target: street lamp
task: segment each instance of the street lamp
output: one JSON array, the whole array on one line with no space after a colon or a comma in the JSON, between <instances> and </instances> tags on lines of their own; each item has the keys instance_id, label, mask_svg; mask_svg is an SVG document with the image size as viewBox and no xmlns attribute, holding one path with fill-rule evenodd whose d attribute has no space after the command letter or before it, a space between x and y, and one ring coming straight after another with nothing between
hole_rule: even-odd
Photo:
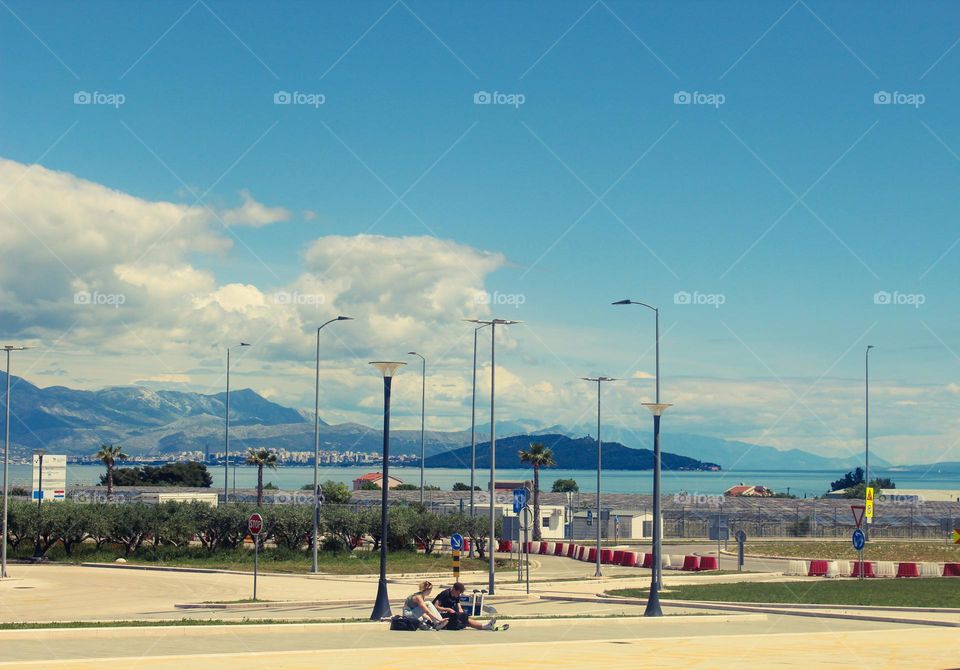
<instances>
[{"instance_id":1,"label":"street lamp","mask_svg":"<svg viewBox=\"0 0 960 670\"><path fill-rule=\"evenodd\" d=\"M489 539L489 548L490 552L488 584L488 595L494 595L495 591L495 490L496 470L495 466L496 444L495 419L495 329L496 325L511 325L523 323L519 321L500 319L481 320L477 319L468 319L467 321L475 324L491 326L491 380L490 421L490 473L489 490L490 494L489 505L490 534Z\"/></svg>"},{"instance_id":2,"label":"street lamp","mask_svg":"<svg viewBox=\"0 0 960 670\"><path fill-rule=\"evenodd\" d=\"M655 583L658 587L662 586L662 567L660 563L660 550L659 541L661 520L660 515L660 468L659 443L655 442L655 449L653 521L654 531L653 563L651 567ZM647 303L625 299L611 303L615 305L636 305L644 307L653 311L655 316L655 405L660 405L660 365L659 346L660 342L659 323L659 309ZM658 415L654 413L655 433L655 440L658 434L659 426ZM659 600L657 596L655 610L650 616L659 615ZM653 599L653 592L651 591L651 603ZM648 603L648 612L651 610Z\"/></svg>"},{"instance_id":3,"label":"street lamp","mask_svg":"<svg viewBox=\"0 0 960 670\"><path fill-rule=\"evenodd\" d=\"M653 542L652 573L650 590L644 616L662 616L659 599L659 590L662 586L661 579L661 531L660 518L661 514L660 505L661 456L660 441L660 421L662 413L672 405L658 402L654 403L641 403L650 410L654 418L654 476L653 509L654 522L652 544Z\"/></svg>"},{"instance_id":4,"label":"street lamp","mask_svg":"<svg viewBox=\"0 0 960 670\"><path fill-rule=\"evenodd\" d=\"M2 535L0 539L0 579L7 577L7 532L8 510L8 474L9 452L10 418L10 355L12 351L22 351L30 347L6 345L2 348L6 353L6 382L5 405L5 436L4 440L2 510Z\"/></svg>"},{"instance_id":5,"label":"street lamp","mask_svg":"<svg viewBox=\"0 0 960 670\"><path fill-rule=\"evenodd\" d=\"M874 345L867 345L865 353L865 471L864 476L865 488L869 486L870 479L869 476L869 354ZM865 537L869 539L869 527L871 519L866 519L866 524L864 525Z\"/></svg>"},{"instance_id":6,"label":"street lamp","mask_svg":"<svg viewBox=\"0 0 960 670\"><path fill-rule=\"evenodd\" d=\"M226 376L225 424L225 440L224 481L224 503L228 502L229 455L229 446L230 396L230 353L232 348L251 346L247 343L242 342L227 349ZM234 494L235 492L235 480L236 470L234 467Z\"/></svg>"},{"instance_id":7,"label":"street lamp","mask_svg":"<svg viewBox=\"0 0 960 670\"><path fill-rule=\"evenodd\" d=\"M318 479L319 475L318 469L319 459L319 381L320 359L320 331L326 326L336 321L353 320L351 317L339 316L324 323L317 328L316 355L315 398L314 443L315 448L314 469L314 504L312 534L312 565L311 572L318 573L318 532L321 492Z\"/></svg>"},{"instance_id":8,"label":"street lamp","mask_svg":"<svg viewBox=\"0 0 960 670\"><path fill-rule=\"evenodd\" d=\"M424 465L425 451L424 447L425 433L425 394L426 362L424 357L415 351L411 351L407 354L421 358L422 362L422 384L421 407L421 438L420 461L420 484L419 501L422 506L424 502Z\"/></svg>"},{"instance_id":9,"label":"street lamp","mask_svg":"<svg viewBox=\"0 0 960 670\"><path fill-rule=\"evenodd\" d=\"M478 331L483 328L487 327L488 323L474 328L473 370L472 385L471 426L471 464L470 487L470 514L472 518L475 514L474 503L475 476L476 468L476 383L477 361L477 353ZM471 542L470 549L470 556L473 557L474 553L474 546Z\"/></svg>"},{"instance_id":10,"label":"street lamp","mask_svg":"<svg viewBox=\"0 0 960 670\"><path fill-rule=\"evenodd\" d=\"M398 369L407 364L403 362L379 361L369 362L383 375L384 383L383 448L383 461L381 485L381 527L379 576L378 589L375 603L370 619L375 620L391 616L391 611L387 592L386 575L386 569L388 530L389 452L390 401L392 378Z\"/></svg>"},{"instance_id":11,"label":"street lamp","mask_svg":"<svg viewBox=\"0 0 960 670\"><path fill-rule=\"evenodd\" d=\"M597 386L597 480L596 513L597 526L596 533L596 568L595 577L602 577L601 566L601 481L602 459L601 422L601 383L615 381L617 379L601 376L593 378L582 377L583 381L596 382Z\"/></svg>"}]
</instances>

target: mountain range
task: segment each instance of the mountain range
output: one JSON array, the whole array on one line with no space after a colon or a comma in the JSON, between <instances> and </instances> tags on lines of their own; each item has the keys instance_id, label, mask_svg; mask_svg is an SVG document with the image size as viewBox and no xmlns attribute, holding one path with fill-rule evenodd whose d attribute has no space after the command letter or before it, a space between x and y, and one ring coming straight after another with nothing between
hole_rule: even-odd
<instances>
[{"instance_id":1,"label":"mountain range","mask_svg":"<svg viewBox=\"0 0 960 670\"><path fill-rule=\"evenodd\" d=\"M111 387L94 391L78 390L60 386L40 388L19 377L12 376L11 453L24 457L36 448L71 455L90 455L104 442L120 443L130 456L162 456L183 451L222 452L224 429L225 393L207 394L132 386ZM795 449L784 451L771 447L688 433L675 433L667 429L661 438L664 452L739 470L847 470L860 464L858 456L826 457ZM231 391L231 444L237 451L251 447L268 447L293 451L311 451L313 446L313 415L272 402L249 389ZM382 448L382 430L355 423L329 424L321 420L321 450L379 453ZM575 440L591 435L591 427L548 425L537 419L498 420L498 447L508 436L561 435ZM649 427L636 430L610 426L604 428L603 440L632 451L650 450L652 441ZM425 432L425 452L427 457L470 445L470 430ZM420 454L420 430L391 430L391 451L395 454ZM483 442L489 434L489 424L477 425L477 442ZM873 453L870 462L879 468L890 465ZM5 375L0 371L0 389L5 383ZM0 413L0 430L4 420Z\"/></svg>"}]
</instances>

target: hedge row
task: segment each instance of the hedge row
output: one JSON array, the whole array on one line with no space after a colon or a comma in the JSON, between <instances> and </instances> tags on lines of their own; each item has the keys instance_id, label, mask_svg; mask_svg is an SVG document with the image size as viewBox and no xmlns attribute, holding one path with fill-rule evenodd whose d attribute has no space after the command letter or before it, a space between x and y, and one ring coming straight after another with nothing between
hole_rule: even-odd
<instances>
[{"instance_id":1,"label":"hedge row","mask_svg":"<svg viewBox=\"0 0 960 670\"><path fill-rule=\"evenodd\" d=\"M14 550L22 544L33 545L37 537L43 554L59 542L69 556L78 544L89 541L99 547L117 544L128 555L146 543L179 547L195 542L212 552L241 546L247 534L247 521L251 513L258 510L264 520L264 530L259 537L261 545L270 542L291 550L312 549L313 506L309 505L268 506L259 510L252 504L233 504L213 507L197 502L167 502L157 505L138 503L101 503L87 504L68 501L44 505L41 509L27 501L9 500L8 542ZM488 518L457 514L435 514L415 503L390 505L388 524L388 550L397 550L420 546L430 554L440 538L459 533L471 539L482 557L489 525ZM327 550L351 550L364 541L372 542L374 550L379 548L381 523L379 506L360 508L338 505L326 505L321 508L319 528L321 547Z\"/></svg>"}]
</instances>

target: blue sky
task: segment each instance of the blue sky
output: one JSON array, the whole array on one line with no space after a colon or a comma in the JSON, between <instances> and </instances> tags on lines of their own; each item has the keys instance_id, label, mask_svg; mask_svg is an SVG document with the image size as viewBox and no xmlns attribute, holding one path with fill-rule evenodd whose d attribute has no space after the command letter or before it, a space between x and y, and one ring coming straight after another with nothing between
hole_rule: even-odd
<instances>
[{"instance_id":1,"label":"blue sky","mask_svg":"<svg viewBox=\"0 0 960 670\"><path fill-rule=\"evenodd\" d=\"M424 348L437 375L429 381L437 428L463 427L471 340L459 318L491 313L457 297L437 298L437 287L491 293L496 315L528 322L503 334L504 416L570 423L590 421L590 390L575 377L593 373L640 377L610 392L611 421L646 426L635 404L650 397L652 318L645 310L608 307L624 296L662 307L664 391L679 429L829 454L861 443L863 347L874 343L874 437L879 453L895 461L960 460L960 424L955 417L960 341L954 307L960 252L956 194L960 174L957 8L946 2L877 9L872 3L470 3L402 2L327 3L105 2L93 5L5 0L0 10L0 158L9 160L0 225L18 233L0 248L9 259L2 336L39 345L26 375L35 381L85 387L141 382L217 391L226 342L261 338L235 371L243 383L296 407L312 404L310 328L349 306L360 311L357 324L335 326L324 394L330 419L375 421L376 387L362 361ZM69 175L93 189L97 184L146 204L171 202L199 220L170 234L136 232L151 216L120 209L102 192L94 205L76 200ZM314 272L337 280L322 303L285 313L251 308L251 295L300 290ZM120 308L94 311L72 299L77 289L128 297ZM120 106L73 104L79 91L123 95ZM320 106L273 103L279 91L324 96ZM400 399L399 421L416 424L418 393ZM61 205L48 229L32 221L52 199ZM522 104L475 104L477 92L498 93ZM67 180L28 190L44 169ZM381 252L404 271L381 277ZM89 237L106 218L112 222L93 243ZM358 247L351 242L364 234L382 236Z\"/></svg>"}]
</instances>

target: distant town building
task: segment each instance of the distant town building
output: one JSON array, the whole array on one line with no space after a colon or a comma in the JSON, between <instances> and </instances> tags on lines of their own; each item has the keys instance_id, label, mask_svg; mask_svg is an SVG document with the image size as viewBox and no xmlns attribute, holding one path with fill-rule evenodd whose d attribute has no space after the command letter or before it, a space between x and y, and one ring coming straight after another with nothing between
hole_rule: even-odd
<instances>
[{"instance_id":1,"label":"distant town building","mask_svg":"<svg viewBox=\"0 0 960 670\"><path fill-rule=\"evenodd\" d=\"M724 492L724 496L731 497L771 497L775 494L772 490L761 485L753 486L747 485L741 484L731 487Z\"/></svg>"},{"instance_id":2,"label":"distant town building","mask_svg":"<svg viewBox=\"0 0 960 670\"><path fill-rule=\"evenodd\" d=\"M379 488L383 489L383 474L379 472L365 474L353 480L353 491L359 491L368 482L372 483ZM388 484L388 489L393 489L397 486L403 483L400 479L390 476Z\"/></svg>"}]
</instances>

